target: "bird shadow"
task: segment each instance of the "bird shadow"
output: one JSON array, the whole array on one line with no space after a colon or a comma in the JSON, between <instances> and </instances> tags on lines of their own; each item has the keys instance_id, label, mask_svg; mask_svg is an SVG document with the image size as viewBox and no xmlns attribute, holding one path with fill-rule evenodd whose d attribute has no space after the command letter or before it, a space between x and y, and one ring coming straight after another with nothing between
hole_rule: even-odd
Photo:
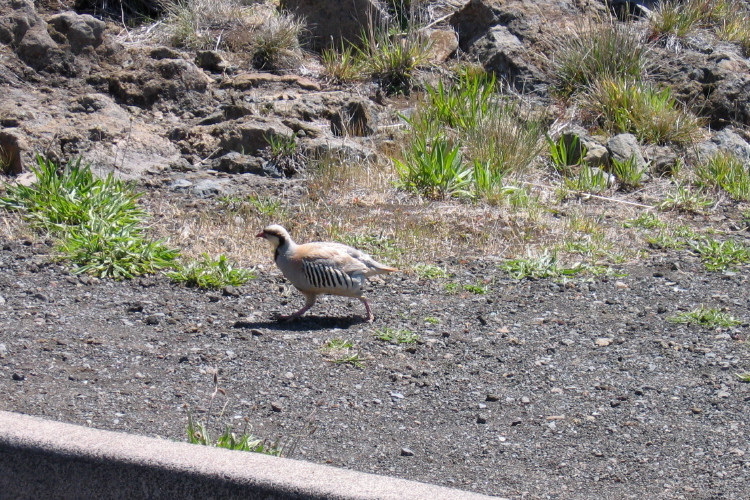
<instances>
[{"instance_id":1,"label":"bird shadow","mask_svg":"<svg viewBox=\"0 0 750 500\"><path fill-rule=\"evenodd\" d=\"M237 321L233 326L234 328L245 329L265 329L277 331L301 331L322 330L336 328L346 329L359 324L368 323L365 319L356 316L344 317L334 317L309 315L292 321L288 321L277 319L257 321Z\"/></svg>"}]
</instances>

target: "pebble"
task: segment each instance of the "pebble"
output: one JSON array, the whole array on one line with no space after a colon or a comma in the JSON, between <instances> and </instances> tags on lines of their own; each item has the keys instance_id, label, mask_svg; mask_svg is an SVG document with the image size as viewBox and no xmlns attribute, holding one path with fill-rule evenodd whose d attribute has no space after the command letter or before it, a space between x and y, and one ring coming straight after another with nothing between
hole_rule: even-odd
<instances>
[{"instance_id":1,"label":"pebble","mask_svg":"<svg viewBox=\"0 0 750 500\"><path fill-rule=\"evenodd\" d=\"M500 396L499 396L496 394L491 393L486 395L486 401L492 402L496 402L500 400Z\"/></svg>"},{"instance_id":2,"label":"pebble","mask_svg":"<svg viewBox=\"0 0 750 500\"><path fill-rule=\"evenodd\" d=\"M401 448L400 453L401 456L406 456L411 457L409 456L414 456L414 453L411 449L407 448L403 447L405 448Z\"/></svg>"},{"instance_id":3,"label":"pebble","mask_svg":"<svg viewBox=\"0 0 750 500\"><path fill-rule=\"evenodd\" d=\"M0 296L0 305L4 305L6 303L6 299L2 296Z\"/></svg>"},{"instance_id":4,"label":"pebble","mask_svg":"<svg viewBox=\"0 0 750 500\"><path fill-rule=\"evenodd\" d=\"M613 339L611 338L598 338L594 341L597 346L604 347L608 346L612 343Z\"/></svg>"},{"instance_id":5,"label":"pebble","mask_svg":"<svg viewBox=\"0 0 750 500\"><path fill-rule=\"evenodd\" d=\"M479 414L477 417L476 422L479 424L486 424L487 422L487 416L484 414Z\"/></svg>"},{"instance_id":6,"label":"pebble","mask_svg":"<svg viewBox=\"0 0 750 500\"><path fill-rule=\"evenodd\" d=\"M17 373L13 373L12 375L12 379L15 381L23 381L25 378L25 376Z\"/></svg>"},{"instance_id":7,"label":"pebble","mask_svg":"<svg viewBox=\"0 0 750 500\"><path fill-rule=\"evenodd\" d=\"M283 410L283 406L280 402L276 401L271 403L271 409L275 412L280 412Z\"/></svg>"}]
</instances>

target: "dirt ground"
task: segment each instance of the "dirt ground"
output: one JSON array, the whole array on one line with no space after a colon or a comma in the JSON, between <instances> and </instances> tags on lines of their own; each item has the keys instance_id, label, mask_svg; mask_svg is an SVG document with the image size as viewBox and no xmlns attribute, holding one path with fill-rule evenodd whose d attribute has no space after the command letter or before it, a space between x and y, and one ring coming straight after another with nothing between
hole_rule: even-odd
<instances>
[{"instance_id":1,"label":"dirt ground","mask_svg":"<svg viewBox=\"0 0 750 500\"><path fill-rule=\"evenodd\" d=\"M283 444L289 457L512 498L620 499L629 498L743 499L750 490L750 386L735 375L750 370L748 267L737 273L708 272L689 252L656 253L636 266L626 267L627 277L557 282L550 280L512 280L491 261L440 263L454 276L424 281L411 273L399 273L373 283L370 295L377 318L373 324L362 323L360 302L336 297L321 300L304 319L294 323L274 322L274 313L289 313L302 305L302 296L287 287L269 258L254 280L237 289L206 291L177 286L162 275L115 283L72 274L64 264L55 262L49 243L3 240L0 251L0 408L93 427L185 441L188 410L216 436L228 425ZM724 308L745 322L735 328L709 329L672 323L666 318L701 305ZM376 335L401 330L420 335L416 344L379 341ZM348 351L327 348L333 338L352 343ZM461 286L482 283L487 292L479 295ZM214 373L220 390L212 398Z\"/></svg>"}]
</instances>

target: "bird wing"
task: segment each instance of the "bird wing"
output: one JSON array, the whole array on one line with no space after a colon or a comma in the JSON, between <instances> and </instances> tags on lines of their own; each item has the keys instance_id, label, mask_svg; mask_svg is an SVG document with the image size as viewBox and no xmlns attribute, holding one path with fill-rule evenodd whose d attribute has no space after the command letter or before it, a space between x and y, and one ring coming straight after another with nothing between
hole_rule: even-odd
<instances>
[{"instance_id":1,"label":"bird wing","mask_svg":"<svg viewBox=\"0 0 750 500\"><path fill-rule=\"evenodd\" d=\"M338 253L347 255L359 263L357 268L360 269L359 264L363 265L364 267L363 271L366 277L375 274L379 274L387 272L395 272L397 269L380 263L375 260L368 254L350 246L338 243L329 243L324 245L339 254Z\"/></svg>"}]
</instances>

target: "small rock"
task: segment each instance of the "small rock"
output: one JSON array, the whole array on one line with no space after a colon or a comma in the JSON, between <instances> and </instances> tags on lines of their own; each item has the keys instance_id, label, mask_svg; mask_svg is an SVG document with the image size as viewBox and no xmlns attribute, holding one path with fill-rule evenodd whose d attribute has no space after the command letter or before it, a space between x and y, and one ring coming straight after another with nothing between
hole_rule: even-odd
<instances>
[{"instance_id":1,"label":"small rock","mask_svg":"<svg viewBox=\"0 0 750 500\"><path fill-rule=\"evenodd\" d=\"M390 394L391 398L398 399L403 399L404 397L404 395L400 393L395 392L391 392Z\"/></svg>"},{"instance_id":2,"label":"small rock","mask_svg":"<svg viewBox=\"0 0 750 500\"><path fill-rule=\"evenodd\" d=\"M528 397L525 396L521 398L521 403L524 404L530 404L531 401L530 400Z\"/></svg>"},{"instance_id":3,"label":"small rock","mask_svg":"<svg viewBox=\"0 0 750 500\"><path fill-rule=\"evenodd\" d=\"M613 339L611 338L598 338L595 340L595 344L600 347L604 347L608 346L612 343Z\"/></svg>"},{"instance_id":4,"label":"small rock","mask_svg":"<svg viewBox=\"0 0 750 500\"><path fill-rule=\"evenodd\" d=\"M149 315L149 316L145 318L145 323L148 325L157 325L160 323L160 319L158 315L154 314L155 315Z\"/></svg>"},{"instance_id":5,"label":"small rock","mask_svg":"<svg viewBox=\"0 0 750 500\"><path fill-rule=\"evenodd\" d=\"M280 412L283 410L283 406L280 402L276 401L278 402L272 402L271 405L271 409L275 412Z\"/></svg>"},{"instance_id":6,"label":"small rock","mask_svg":"<svg viewBox=\"0 0 750 500\"><path fill-rule=\"evenodd\" d=\"M487 416L483 414L479 414L477 417L476 422L479 424L486 424L487 422Z\"/></svg>"},{"instance_id":7,"label":"small rock","mask_svg":"<svg viewBox=\"0 0 750 500\"><path fill-rule=\"evenodd\" d=\"M491 393L486 395L486 401L492 402L496 402L500 400L500 398L498 395Z\"/></svg>"},{"instance_id":8,"label":"small rock","mask_svg":"<svg viewBox=\"0 0 750 500\"><path fill-rule=\"evenodd\" d=\"M700 414L702 413L702 409L701 408L693 407L691 410L693 414Z\"/></svg>"},{"instance_id":9,"label":"small rock","mask_svg":"<svg viewBox=\"0 0 750 500\"><path fill-rule=\"evenodd\" d=\"M17 373L13 373L12 375L12 379L15 381L23 381L25 378L25 376Z\"/></svg>"},{"instance_id":10,"label":"small rock","mask_svg":"<svg viewBox=\"0 0 750 500\"><path fill-rule=\"evenodd\" d=\"M6 303L6 299L2 296L0 296L0 305L4 305Z\"/></svg>"},{"instance_id":11,"label":"small rock","mask_svg":"<svg viewBox=\"0 0 750 500\"><path fill-rule=\"evenodd\" d=\"M400 452L400 455L403 456L414 456L414 452L408 448L402 448Z\"/></svg>"}]
</instances>

